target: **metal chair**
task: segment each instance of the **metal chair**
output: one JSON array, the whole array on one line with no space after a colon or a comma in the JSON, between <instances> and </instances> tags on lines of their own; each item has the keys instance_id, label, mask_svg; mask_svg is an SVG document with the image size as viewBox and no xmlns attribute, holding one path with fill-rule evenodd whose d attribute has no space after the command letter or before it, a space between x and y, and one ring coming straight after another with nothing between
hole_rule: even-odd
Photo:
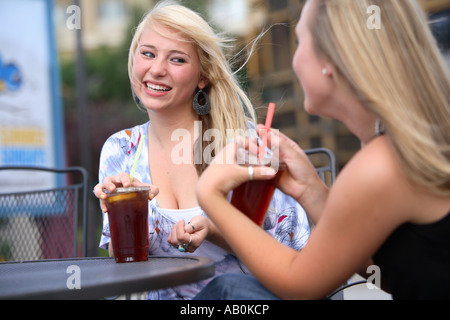
<instances>
[{"instance_id":1,"label":"metal chair","mask_svg":"<svg viewBox=\"0 0 450 320\"><path fill-rule=\"evenodd\" d=\"M326 148L315 148L303 150L308 156L311 162L314 166L318 174L325 183L330 187L332 186L336 178L336 170L337 172L336 163L336 158L333 152ZM313 229L314 225L310 219L309 222L311 230Z\"/></svg>"},{"instance_id":2,"label":"metal chair","mask_svg":"<svg viewBox=\"0 0 450 320\"><path fill-rule=\"evenodd\" d=\"M324 182L329 186L333 184L336 178L336 170L337 172L336 163L336 158L333 152L326 148L316 148L312 149L308 149L304 151L308 156L315 167L317 172Z\"/></svg>"},{"instance_id":3,"label":"metal chair","mask_svg":"<svg viewBox=\"0 0 450 320\"><path fill-rule=\"evenodd\" d=\"M80 167L71 167L62 169L39 167L6 166L0 168L0 261L13 261L67 258L86 256L87 248L86 234L87 226L87 173L85 169ZM17 181L27 182L28 186L23 183L18 186Z\"/></svg>"}]
</instances>

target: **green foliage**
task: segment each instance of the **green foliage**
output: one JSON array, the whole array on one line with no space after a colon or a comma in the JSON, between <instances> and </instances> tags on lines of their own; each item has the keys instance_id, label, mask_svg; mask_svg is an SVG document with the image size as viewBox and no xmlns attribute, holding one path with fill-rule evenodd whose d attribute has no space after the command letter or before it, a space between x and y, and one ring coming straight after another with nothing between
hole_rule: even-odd
<instances>
[{"instance_id":1,"label":"green foliage","mask_svg":"<svg viewBox=\"0 0 450 320\"><path fill-rule=\"evenodd\" d=\"M98 51L90 54L86 60L86 65L88 82L87 84L88 98L93 101L127 100L131 97L130 85L127 68L128 58L128 52L122 49L118 51L113 51L110 49L103 47Z\"/></svg>"}]
</instances>

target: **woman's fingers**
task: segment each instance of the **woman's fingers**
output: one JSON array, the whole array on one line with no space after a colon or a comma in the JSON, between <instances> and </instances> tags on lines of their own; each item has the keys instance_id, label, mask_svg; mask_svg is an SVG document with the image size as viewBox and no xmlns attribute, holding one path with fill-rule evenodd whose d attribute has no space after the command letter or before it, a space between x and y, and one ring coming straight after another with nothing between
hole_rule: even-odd
<instances>
[{"instance_id":1,"label":"woman's fingers","mask_svg":"<svg viewBox=\"0 0 450 320\"><path fill-rule=\"evenodd\" d=\"M149 193L149 200L152 200L159 192L159 188L147 183L143 183L136 178L133 179L132 184L129 174L121 171L118 175L106 177L102 183L97 184L94 188L93 192L96 197L100 199L100 207L103 212L107 212L106 202L105 201L108 195L107 194L115 191L119 187L142 186L147 186L150 188Z\"/></svg>"}]
</instances>

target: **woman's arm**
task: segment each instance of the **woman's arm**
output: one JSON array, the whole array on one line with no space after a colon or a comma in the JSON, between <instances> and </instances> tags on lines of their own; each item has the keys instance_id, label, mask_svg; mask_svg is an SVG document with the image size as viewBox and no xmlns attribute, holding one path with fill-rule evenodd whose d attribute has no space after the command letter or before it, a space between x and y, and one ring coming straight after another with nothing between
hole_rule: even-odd
<instances>
[{"instance_id":1,"label":"woman's arm","mask_svg":"<svg viewBox=\"0 0 450 320\"><path fill-rule=\"evenodd\" d=\"M232 249L250 270L267 288L280 297L289 299L308 298L318 299L324 297L353 275L372 255L392 231L404 221L404 216L397 213L403 209L404 198L397 198L405 195L396 182L399 178L395 169L388 169L393 163L380 161L372 155L362 153L343 170L329 194L320 219L316 225L306 246L299 252L283 246L263 231L227 201L225 196L229 187L233 188L233 181L241 182L249 177L247 170L236 165L220 165L212 164L202 176L196 189L200 204L217 226ZM261 177L259 168L255 168L255 178Z\"/></svg>"}]
</instances>

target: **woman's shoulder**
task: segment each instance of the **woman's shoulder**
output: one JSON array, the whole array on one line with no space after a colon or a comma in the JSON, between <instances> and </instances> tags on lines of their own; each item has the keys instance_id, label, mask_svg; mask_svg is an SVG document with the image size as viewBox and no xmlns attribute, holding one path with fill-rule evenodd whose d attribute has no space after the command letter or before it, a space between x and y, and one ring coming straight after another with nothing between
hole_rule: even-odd
<instances>
[{"instance_id":1,"label":"woman's shoulder","mask_svg":"<svg viewBox=\"0 0 450 320\"><path fill-rule=\"evenodd\" d=\"M335 182L333 189L337 189L342 190L344 195L350 195L365 201L367 205L371 205L380 201L388 201L388 199L400 199L405 197L409 191L409 180L402 171L401 166L387 137L380 137L375 139L360 150L353 157L342 169ZM341 197L343 193L339 193Z\"/></svg>"},{"instance_id":2,"label":"woman's shoulder","mask_svg":"<svg viewBox=\"0 0 450 320\"><path fill-rule=\"evenodd\" d=\"M123 129L111 135L105 142L102 149L102 154L117 153L117 150L122 150L126 154L130 154L133 147L138 145L139 140L141 136L147 132L148 122L128 129Z\"/></svg>"},{"instance_id":3,"label":"woman's shoulder","mask_svg":"<svg viewBox=\"0 0 450 320\"><path fill-rule=\"evenodd\" d=\"M403 221L409 219L414 207L417 202L416 195L411 181L405 174L402 169L402 165L397 158L388 138L384 136L375 139L364 147L351 159L340 173L333 188L336 187L342 191L338 195L342 197L350 196L354 199L360 200L366 208L383 208L383 213L390 214L396 211L398 221Z\"/></svg>"},{"instance_id":4,"label":"woman's shoulder","mask_svg":"<svg viewBox=\"0 0 450 320\"><path fill-rule=\"evenodd\" d=\"M123 138L131 140L132 139L146 133L147 131L148 126L149 122L142 124L134 126L134 127L121 130L111 135L108 139L108 140L117 139L121 139Z\"/></svg>"},{"instance_id":5,"label":"woman's shoulder","mask_svg":"<svg viewBox=\"0 0 450 320\"><path fill-rule=\"evenodd\" d=\"M393 182L391 179L404 178L403 173L401 170L401 165L398 161L393 149L387 137L382 136L373 140L356 153L352 159L348 163L344 169L343 172L347 170L352 172L355 179L369 179L370 182L382 182L385 180Z\"/></svg>"}]
</instances>

